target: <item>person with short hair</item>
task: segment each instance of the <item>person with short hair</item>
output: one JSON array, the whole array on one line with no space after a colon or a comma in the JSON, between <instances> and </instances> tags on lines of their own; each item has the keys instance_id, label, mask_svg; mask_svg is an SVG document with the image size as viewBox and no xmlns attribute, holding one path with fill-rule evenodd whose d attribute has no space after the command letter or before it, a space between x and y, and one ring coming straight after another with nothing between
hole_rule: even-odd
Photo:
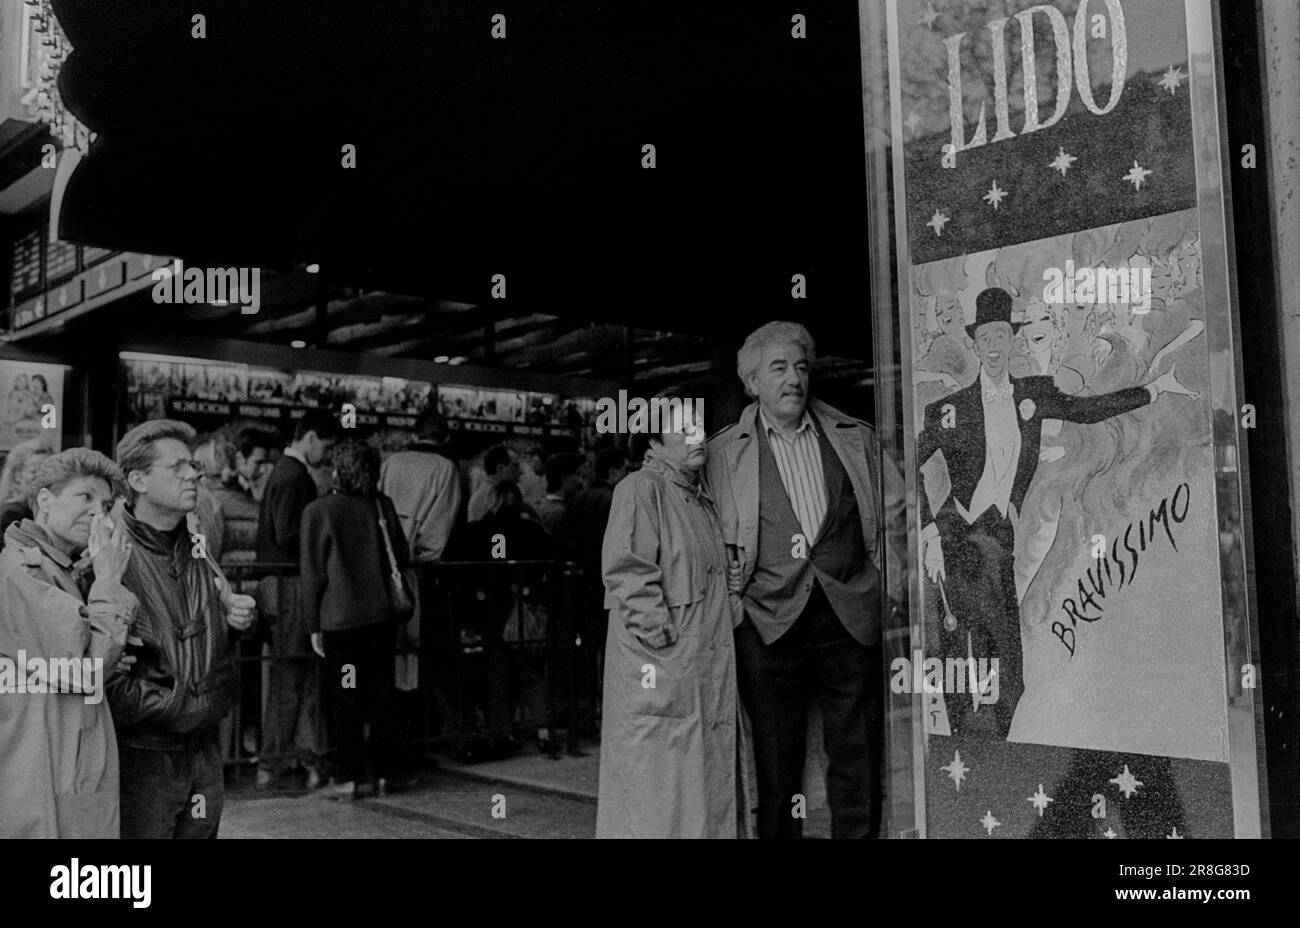
<instances>
[{"instance_id":1,"label":"person with short hair","mask_svg":"<svg viewBox=\"0 0 1300 928\"><path fill-rule=\"evenodd\" d=\"M431 403L418 417L415 426L417 441L407 449L393 454L382 464L379 482L381 492L391 499L397 510L403 532L409 543L413 561L418 564L435 561L440 558L455 525L462 498L459 472L454 462L444 453L451 434L446 421Z\"/></svg>"},{"instance_id":2,"label":"person with short hair","mask_svg":"<svg viewBox=\"0 0 1300 928\"><path fill-rule=\"evenodd\" d=\"M593 683L592 688L598 696L603 670L604 649L608 628L608 617L604 607L604 587L601 575L601 549L611 510L614 489L628 473L626 455L619 447L611 447L597 453L594 467L595 483L578 492L569 503L561 520L560 537L565 558L578 562L582 572L581 585L582 615L579 620L583 645L584 663Z\"/></svg>"},{"instance_id":3,"label":"person with short hair","mask_svg":"<svg viewBox=\"0 0 1300 928\"><path fill-rule=\"evenodd\" d=\"M121 771L121 827L123 837L216 838L224 800L224 776L217 727L235 701L236 680L227 628L244 631L255 621L255 599L234 592L201 550L195 555L197 484L203 466L192 458L193 428L182 422L164 419L145 422L128 431L117 445L116 458L126 480L127 500L118 511L134 551L121 581L140 601L133 634L139 651L131 668L119 668L109 679L108 692L118 736Z\"/></svg>"},{"instance_id":4,"label":"person with short hair","mask_svg":"<svg viewBox=\"0 0 1300 928\"><path fill-rule=\"evenodd\" d=\"M271 787L277 778L287 776L295 765L305 768L306 786L312 790L320 785L318 736L320 703L318 675L310 642L310 634L300 608L299 576L274 576L263 582L261 601L270 627L272 648L263 725L263 739L256 785L260 790ZM310 470L325 465L342 432L338 420L329 412L317 409L308 411L295 425L294 438L267 479L258 516L257 555L258 562L299 565L301 556L302 513L319 495Z\"/></svg>"},{"instance_id":5,"label":"person with short hair","mask_svg":"<svg viewBox=\"0 0 1300 928\"><path fill-rule=\"evenodd\" d=\"M467 510L467 521L472 522L479 521L492 510L494 497L493 489L499 482L508 481L518 484L521 473L520 465L505 445L497 445L488 449L484 458L483 465L487 480L469 499Z\"/></svg>"},{"instance_id":6,"label":"person with short hair","mask_svg":"<svg viewBox=\"0 0 1300 928\"><path fill-rule=\"evenodd\" d=\"M399 572L407 567L408 549L393 502L378 490L380 463L378 451L359 440L346 440L335 447L332 458L336 492L309 503L303 511L301 530L301 610L314 652L325 661L324 686L332 705L338 744L337 761L332 782L321 791L327 798L350 799L365 791L363 781L369 765L376 793L385 794L394 758L391 700L394 678L394 610L391 594L391 570L387 552L391 548ZM368 751L362 735L365 723L371 728Z\"/></svg>"},{"instance_id":7,"label":"person with short hair","mask_svg":"<svg viewBox=\"0 0 1300 928\"><path fill-rule=\"evenodd\" d=\"M33 517L33 512L29 504L29 491L32 479L43 462L55 452L39 439L29 439L15 445L6 456L3 469L0 473L0 548L3 544L4 533L11 524Z\"/></svg>"},{"instance_id":8,"label":"person with short hair","mask_svg":"<svg viewBox=\"0 0 1300 928\"><path fill-rule=\"evenodd\" d=\"M546 531L554 537L558 536L562 519L569 501L583 489L587 464L585 456L574 452L560 452L549 457L546 462L547 495L536 509L538 520Z\"/></svg>"},{"instance_id":9,"label":"person with short hair","mask_svg":"<svg viewBox=\"0 0 1300 928\"><path fill-rule=\"evenodd\" d=\"M208 552L224 567L248 565L256 561L261 495L274 464L273 457L284 444L278 433L262 427L246 426L225 428L216 434L211 442L220 474L217 478L208 477L201 486L210 492L214 514L214 534L209 536ZM240 709L239 720L242 730L231 737L231 751L242 751L246 757L256 757L259 749L262 707L262 653L264 645L270 644L269 630L263 622L239 636ZM257 579L246 578L233 580L238 592L256 594L259 586Z\"/></svg>"},{"instance_id":10,"label":"person with short hair","mask_svg":"<svg viewBox=\"0 0 1300 928\"><path fill-rule=\"evenodd\" d=\"M550 606L547 569L539 565L505 565L497 561L549 561L555 556L555 543L536 520L525 517L526 507L520 488L513 481L502 480L492 488L492 507L483 519L459 526L448 543L448 560L474 562L458 566L455 588L466 594L456 603L465 609L458 618L462 633L481 640L485 653L486 696L483 707L487 725L487 754L502 754L518 749L511 708L512 670L529 720L536 733L539 752L553 755L554 748L547 725L544 678L547 610ZM458 720L462 736L468 731L474 701L472 695L462 705L468 712ZM507 647L507 634L516 647ZM472 742L462 737L462 746Z\"/></svg>"},{"instance_id":11,"label":"person with short hair","mask_svg":"<svg viewBox=\"0 0 1300 928\"><path fill-rule=\"evenodd\" d=\"M735 620L725 548L715 505L700 479L706 460L701 410L677 404L653 437L642 468L614 488L609 524L603 540L602 563L609 623L605 665L596 833L598 838L735 838L748 833L739 798L740 724L733 625Z\"/></svg>"},{"instance_id":12,"label":"person with short hair","mask_svg":"<svg viewBox=\"0 0 1300 928\"><path fill-rule=\"evenodd\" d=\"M885 564L897 571L905 546L904 496L901 475L882 455L872 426L810 397L810 373L817 352L810 332L797 322L770 322L751 333L738 353L738 374L753 403L708 442L708 485L717 498L724 537L739 571L737 587L744 614L735 631L741 693L752 722L758 783L758 835L763 838L798 838L804 821L790 814L795 795L801 795L809 703L819 706L828 765L826 781L834 837L876 837L880 826L883 711L882 592L900 590L901 573L882 589ZM884 557L886 536L899 556Z\"/></svg>"},{"instance_id":13,"label":"person with short hair","mask_svg":"<svg viewBox=\"0 0 1300 928\"><path fill-rule=\"evenodd\" d=\"M43 684L50 692L3 693L0 705L0 838L118 838L120 829L118 745L109 704L104 699L106 678L120 660L137 606L137 598L120 583L132 552L121 521L115 525L106 515L113 498L123 492L122 472L105 456L85 448L73 448L48 457L37 470L28 491L35 517L13 524L6 532L8 543L0 554L0 658L28 674L24 659L78 662L57 684L50 664Z\"/></svg>"}]
</instances>

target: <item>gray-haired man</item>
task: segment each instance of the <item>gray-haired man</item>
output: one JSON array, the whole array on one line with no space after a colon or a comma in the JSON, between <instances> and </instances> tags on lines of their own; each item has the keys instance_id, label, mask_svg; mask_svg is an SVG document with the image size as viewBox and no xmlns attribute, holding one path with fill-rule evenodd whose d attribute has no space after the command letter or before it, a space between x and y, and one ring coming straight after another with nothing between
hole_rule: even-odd
<instances>
[{"instance_id":1,"label":"gray-haired man","mask_svg":"<svg viewBox=\"0 0 1300 928\"><path fill-rule=\"evenodd\" d=\"M881 649L882 572L888 560L891 576L898 568L897 557L884 558L884 528L889 527L892 545L904 529L902 480L891 464L885 465L883 496L880 452L872 427L808 396L815 345L806 328L793 322L772 322L751 333L738 354L738 372L749 396L755 398L736 423L711 438L707 461L709 485L717 503L725 540L739 565L745 618L736 629L740 693L753 723L759 790L758 832L760 837L799 837L802 830L797 801L805 757L806 714L810 700L820 705L828 760L827 789L834 837L875 837L880 825L879 763L883 714L883 659Z\"/></svg>"}]
</instances>

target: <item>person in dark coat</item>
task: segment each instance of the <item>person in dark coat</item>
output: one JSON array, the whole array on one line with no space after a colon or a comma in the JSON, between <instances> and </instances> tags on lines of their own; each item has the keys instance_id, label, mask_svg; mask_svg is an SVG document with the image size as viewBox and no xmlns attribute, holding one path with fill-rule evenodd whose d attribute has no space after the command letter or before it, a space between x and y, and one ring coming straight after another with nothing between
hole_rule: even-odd
<instances>
[{"instance_id":1,"label":"person in dark coat","mask_svg":"<svg viewBox=\"0 0 1300 928\"><path fill-rule=\"evenodd\" d=\"M603 673L603 660L609 620L604 607L604 587L601 571L601 549L611 510L614 488L627 474L627 457L620 448L609 448L597 453L594 467L595 481L571 500L560 523L564 557L575 562L581 567L581 597L582 611L580 628L585 669L595 683L597 696Z\"/></svg>"},{"instance_id":2,"label":"person in dark coat","mask_svg":"<svg viewBox=\"0 0 1300 928\"><path fill-rule=\"evenodd\" d=\"M373 771L375 792L385 794L393 757L390 705L394 679L395 612L390 591L390 548L399 572L408 566L408 546L392 501L378 491L380 460L376 449L352 439L336 447L333 457L336 492L308 504L302 514L300 572L302 613L314 652L325 660L324 689L332 705L339 753L333 782L322 791L330 798L354 799L368 764ZM363 724L370 724L369 750L364 743Z\"/></svg>"},{"instance_id":3,"label":"person in dark coat","mask_svg":"<svg viewBox=\"0 0 1300 928\"><path fill-rule=\"evenodd\" d=\"M536 730L539 750L550 755L553 751L545 716L544 655L547 611L550 607L546 569L538 565L517 566L493 561L533 561L554 559L557 545L538 523L524 517L523 495L514 481L504 480L493 487L489 510L481 520L461 525L449 539L446 561L486 562L459 571L459 594L453 607L461 609L462 640L481 642L486 657L486 690L484 698L491 753L502 753L517 747L510 704L510 678L512 662L521 682L530 719ZM507 636L518 645L514 662L506 643Z\"/></svg>"},{"instance_id":4,"label":"person in dark coat","mask_svg":"<svg viewBox=\"0 0 1300 928\"><path fill-rule=\"evenodd\" d=\"M258 787L264 789L289 772L295 762L306 768L308 789L319 786L317 734L320 693L306 625L299 610L299 579L291 576L273 577L263 587L260 603L270 625L273 660L269 670ZM311 410L296 425L294 439L268 477L260 504L257 541L258 562L298 564L300 559L300 534L303 511L319 495L310 469L324 465L340 433L339 423L325 410Z\"/></svg>"},{"instance_id":5,"label":"person in dark coat","mask_svg":"<svg viewBox=\"0 0 1300 928\"><path fill-rule=\"evenodd\" d=\"M107 686L119 746L121 790L121 835L125 838L216 838L224 797L224 778L217 727L234 702L237 684L226 627L241 631L251 626L256 616L254 598L233 592L206 557L194 554L200 527L195 511L201 465L190 456L194 429L181 421L151 420L128 431L117 446L116 458L127 483L127 504L113 515L123 523L133 551L121 583L137 597L139 608L127 644L139 650L129 670L119 666Z\"/></svg>"}]
</instances>

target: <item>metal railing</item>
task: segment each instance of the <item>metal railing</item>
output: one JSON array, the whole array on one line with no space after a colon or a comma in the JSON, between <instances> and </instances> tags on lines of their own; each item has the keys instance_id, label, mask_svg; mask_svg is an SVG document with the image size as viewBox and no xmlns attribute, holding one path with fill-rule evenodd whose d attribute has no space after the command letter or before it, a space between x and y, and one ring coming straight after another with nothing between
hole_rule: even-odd
<instances>
[{"instance_id":1,"label":"metal railing","mask_svg":"<svg viewBox=\"0 0 1300 928\"><path fill-rule=\"evenodd\" d=\"M399 747L420 747L426 757L440 747L460 751L491 736L515 736L519 714L524 714L529 729L548 729L553 746L561 729L568 754L580 754L580 737L594 733L599 708L592 641L584 642L581 629L588 626L581 568L571 562L544 560L494 560L490 561L442 561L414 566L419 604L412 649L418 663L414 728L400 738ZM310 664L320 693L324 664L314 655L275 654L266 637L266 620L262 619L234 642L239 694L223 728L223 759L227 765L250 765L253 758L241 756L244 729L251 720L259 732L258 763L273 767L295 759L295 750L267 751L267 716L279 704L268 700L268 678L271 666L291 662ZM224 563L224 572L235 588L258 597L260 613L287 616L294 605L296 563ZM321 699L316 717L315 743L321 756L332 748L327 701ZM248 699L250 684L258 687L260 699ZM247 716L254 706L259 714L254 721Z\"/></svg>"}]
</instances>

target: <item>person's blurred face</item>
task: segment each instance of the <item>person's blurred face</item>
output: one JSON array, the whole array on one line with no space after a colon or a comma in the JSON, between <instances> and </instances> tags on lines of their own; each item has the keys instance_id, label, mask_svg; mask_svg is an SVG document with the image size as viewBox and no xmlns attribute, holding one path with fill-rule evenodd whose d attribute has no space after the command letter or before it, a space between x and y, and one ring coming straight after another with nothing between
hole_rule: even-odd
<instances>
[{"instance_id":1,"label":"person's blurred face","mask_svg":"<svg viewBox=\"0 0 1300 928\"><path fill-rule=\"evenodd\" d=\"M256 485L271 468L272 464L267 449L263 447L254 447L247 457L237 451L236 458L236 467L241 477L250 485Z\"/></svg>"},{"instance_id":2,"label":"person's blurred face","mask_svg":"<svg viewBox=\"0 0 1300 928\"><path fill-rule=\"evenodd\" d=\"M112 502L112 492L109 483L101 477L82 476L73 479L57 493L45 487L37 495L37 521L53 536L75 552L86 548L90 534L92 520L96 514L106 514Z\"/></svg>"},{"instance_id":3,"label":"person's blurred face","mask_svg":"<svg viewBox=\"0 0 1300 928\"><path fill-rule=\"evenodd\" d=\"M1012 329L1009 323L999 321L983 324L975 331L974 346L985 373L994 378L1000 378L1007 369L1012 339Z\"/></svg>"},{"instance_id":4,"label":"person's blurred face","mask_svg":"<svg viewBox=\"0 0 1300 928\"><path fill-rule=\"evenodd\" d=\"M706 443L691 439L703 430L702 414L692 410L688 417L679 407L672 410L672 428L661 436L659 440L660 445L659 456L680 469L690 472L697 472L704 464L706 457Z\"/></svg>"},{"instance_id":5,"label":"person's blurred face","mask_svg":"<svg viewBox=\"0 0 1300 928\"><path fill-rule=\"evenodd\" d=\"M42 452L32 452L25 460L15 476L19 491L25 496L39 468L50 455Z\"/></svg>"},{"instance_id":6,"label":"person's blurred face","mask_svg":"<svg viewBox=\"0 0 1300 928\"><path fill-rule=\"evenodd\" d=\"M336 443L335 439L323 440L313 431L309 431L304 438L303 448L304 456L311 467L318 468L327 465L333 448Z\"/></svg>"},{"instance_id":7,"label":"person's blurred face","mask_svg":"<svg viewBox=\"0 0 1300 928\"><path fill-rule=\"evenodd\" d=\"M509 462L498 470L498 481L509 481L517 483L520 479L522 472L521 466L519 460L512 456Z\"/></svg>"},{"instance_id":8,"label":"person's blurred face","mask_svg":"<svg viewBox=\"0 0 1300 928\"><path fill-rule=\"evenodd\" d=\"M564 498L571 498L581 491L586 483L586 479L583 473L585 469L577 471L565 478L561 491Z\"/></svg>"},{"instance_id":9,"label":"person's blurred face","mask_svg":"<svg viewBox=\"0 0 1300 928\"><path fill-rule=\"evenodd\" d=\"M786 422L796 422L802 417L808 398L810 375L810 364L804 348L792 342L776 341L763 348L757 372L749 378L749 386L764 413L770 418Z\"/></svg>"},{"instance_id":10,"label":"person's blurred face","mask_svg":"<svg viewBox=\"0 0 1300 928\"><path fill-rule=\"evenodd\" d=\"M132 486L140 496L159 509L181 513L187 513L193 510L197 503L197 486L201 466L191 459L191 453L184 442L173 438L164 438L155 442L155 462L146 470L132 471L128 478Z\"/></svg>"}]
</instances>

